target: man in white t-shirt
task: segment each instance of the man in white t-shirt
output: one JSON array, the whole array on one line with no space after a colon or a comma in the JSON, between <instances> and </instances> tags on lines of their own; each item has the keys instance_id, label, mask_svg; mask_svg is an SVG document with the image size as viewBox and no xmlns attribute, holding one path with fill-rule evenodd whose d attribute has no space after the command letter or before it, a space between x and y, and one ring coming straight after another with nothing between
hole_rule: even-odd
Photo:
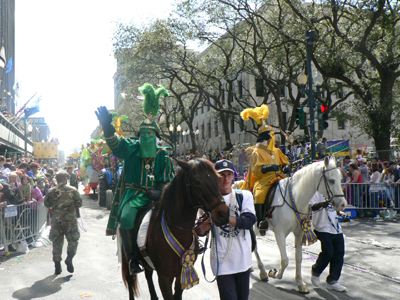
<instances>
[{"instance_id":1,"label":"man in white t-shirt","mask_svg":"<svg viewBox=\"0 0 400 300\"><path fill-rule=\"evenodd\" d=\"M215 168L221 177L219 179L219 187L226 203L230 208L230 212L229 223L221 227L216 227L216 240L213 239L211 245L211 265L213 272L217 277L217 283L221 300L247 300L249 296L249 287L250 269L252 265L252 243L250 230L256 222L256 218L253 197L251 192L246 190L232 190L232 181L234 177L234 166L228 159L220 160L215 163ZM205 223L203 228L199 232L200 234L210 228L209 224ZM241 205L237 202L240 197ZM216 254L216 245L218 249L218 254ZM241 196L235 194L241 192ZM219 261L219 268L216 267Z\"/></svg>"},{"instance_id":2,"label":"man in white t-shirt","mask_svg":"<svg viewBox=\"0 0 400 300\"><path fill-rule=\"evenodd\" d=\"M337 218L337 214L344 215L344 213L335 211L331 203L327 201L323 195L317 191L309 203L312 210L312 222L314 227L314 231L321 244L322 251L320 252L315 264L312 267L312 278L311 280L314 286L319 286L321 282L319 278L321 274L330 263L329 274L326 280L327 282L327 289L338 291L346 291L346 287L338 283L341 273L344 261L345 248L343 235L341 226L340 226Z\"/></svg>"}]
</instances>

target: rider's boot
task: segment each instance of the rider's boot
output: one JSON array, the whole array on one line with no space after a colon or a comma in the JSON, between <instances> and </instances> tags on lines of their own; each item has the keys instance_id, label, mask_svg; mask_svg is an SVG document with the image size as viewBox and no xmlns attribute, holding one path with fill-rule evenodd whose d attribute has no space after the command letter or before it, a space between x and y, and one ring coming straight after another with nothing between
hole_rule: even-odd
<instances>
[{"instance_id":1,"label":"rider's boot","mask_svg":"<svg viewBox=\"0 0 400 300\"><path fill-rule=\"evenodd\" d=\"M68 255L65 261L65 263L67 266L67 268L68 272L73 273L74 271L74 267L72 263L72 260L75 254L69 253L67 253Z\"/></svg>"},{"instance_id":2,"label":"rider's boot","mask_svg":"<svg viewBox=\"0 0 400 300\"><path fill-rule=\"evenodd\" d=\"M266 232L267 231L269 226L268 221L264 219L264 220L259 223L259 228L260 234L261 236L265 236Z\"/></svg>"},{"instance_id":3,"label":"rider's boot","mask_svg":"<svg viewBox=\"0 0 400 300\"><path fill-rule=\"evenodd\" d=\"M129 229L120 229L120 233L123 247L124 248L124 252L129 263L129 271L130 275L138 274L139 273L143 271L143 270L140 266L137 260L137 247L134 242L134 237L133 230Z\"/></svg>"},{"instance_id":4,"label":"rider's boot","mask_svg":"<svg viewBox=\"0 0 400 300\"><path fill-rule=\"evenodd\" d=\"M61 274L62 270L61 266L61 262L60 261L56 261L54 262L55 264L55 273L56 275Z\"/></svg>"}]
</instances>

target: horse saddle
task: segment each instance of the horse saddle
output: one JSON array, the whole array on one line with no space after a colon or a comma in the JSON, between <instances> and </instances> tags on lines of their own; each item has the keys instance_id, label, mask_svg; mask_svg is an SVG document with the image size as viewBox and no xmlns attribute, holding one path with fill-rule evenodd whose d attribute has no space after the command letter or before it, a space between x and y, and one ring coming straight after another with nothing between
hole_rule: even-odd
<instances>
[{"instance_id":1,"label":"horse saddle","mask_svg":"<svg viewBox=\"0 0 400 300\"><path fill-rule=\"evenodd\" d=\"M145 207L141 208L138 212L135 222L134 230L137 237L136 241L138 247L140 251L140 255L143 259L141 261L143 266L147 265L150 269L155 269L153 264L150 258L147 254L146 249L148 229L150 224L150 221L153 209L150 205Z\"/></svg>"}]
</instances>

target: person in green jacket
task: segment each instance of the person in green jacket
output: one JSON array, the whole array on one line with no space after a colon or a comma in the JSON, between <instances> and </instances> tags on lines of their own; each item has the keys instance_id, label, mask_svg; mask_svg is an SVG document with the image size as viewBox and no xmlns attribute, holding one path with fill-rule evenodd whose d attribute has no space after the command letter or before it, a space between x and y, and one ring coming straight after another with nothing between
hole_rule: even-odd
<instances>
[{"instance_id":1,"label":"person in green jacket","mask_svg":"<svg viewBox=\"0 0 400 300\"><path fill-rule=\"evenodd\" d=\"M155 90L151 84L145 84L140 88L140 92L145 96L143 107L144 112L150 118L140 124L139 138L129 139L119 136L115 134L116 130L112 123L112 116L104 106L99 107L96 114L102 127L107 144L116 157L124 159L124 168L117 186L109 219L106 232L107 235L115 235L118 228L119 230L123 249L129 264L129 269L131 276L144 270L139 265L137 257L139 250L137 246L133 228L139 208L146 206L152 201L156 201L160 198L164 185L171 181L175 174L174 167L166 149L157 145L160 130L157 123L151 119L157 116L159 107L158 100L160 96L169 96L167 91L163 86Z\"/></svg>"}]
</instances>

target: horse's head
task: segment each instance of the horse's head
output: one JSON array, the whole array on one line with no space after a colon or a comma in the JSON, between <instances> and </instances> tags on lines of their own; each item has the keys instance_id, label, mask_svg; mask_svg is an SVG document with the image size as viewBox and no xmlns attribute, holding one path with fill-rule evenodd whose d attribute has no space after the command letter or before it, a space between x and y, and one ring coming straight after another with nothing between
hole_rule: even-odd
<instances>
[{"instance_id":1,"label":"horse's head","mask_svg":"<svg viewBox=\"0 0 400 300\"><path fill-rule=\"evenodd\" d=\"M225 203L219 189L218 182L218 175L211 162L203 159L196 159L189 162L189 163L177 160L177 163L181 169L182 175L186 177L186 184L190 197L190 201L194 207L200 207L205 211L210 212L213 221L217 226L226 225L229 221L229 208Z\"/></svg>"},{"instance_id":2,"label":"horse's head","mask_svg":"<svg viewBox=\"0 0 400 300\"><path fill-rule=\"evenodd\" d=\"M320 178L318 182L317 189L320 193L324 195L328 201L332 201L332 203L335 209L340 211L344 210L348 203L344 195L341 185L341 173L336 165L336 161L334 156L326 157L321 165L321 171Z\"/></svg>"}]
</instances>

